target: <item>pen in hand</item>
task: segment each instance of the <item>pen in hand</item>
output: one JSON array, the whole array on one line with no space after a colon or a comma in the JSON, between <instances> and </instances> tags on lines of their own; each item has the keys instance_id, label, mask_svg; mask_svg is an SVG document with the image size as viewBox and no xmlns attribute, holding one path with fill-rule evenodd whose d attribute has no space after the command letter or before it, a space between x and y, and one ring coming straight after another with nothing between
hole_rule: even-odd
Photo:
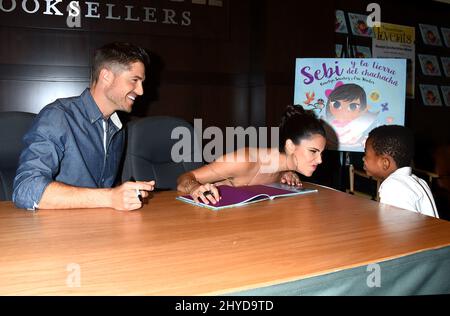
<instances>
[{"instance_id":1,"label":"pen in hand","mask_svg":"<svg viewBox=\"0 0 450 316\"><path fill-rule=\"evenodd\" d=\"M144 201L142 200L142 196L140 190L136 189L136 194L139 199L140 202ZM136 181L134 177L130 177L130 180L129 181L133 182L137 182Z\"/></svg>"}]
</instances>

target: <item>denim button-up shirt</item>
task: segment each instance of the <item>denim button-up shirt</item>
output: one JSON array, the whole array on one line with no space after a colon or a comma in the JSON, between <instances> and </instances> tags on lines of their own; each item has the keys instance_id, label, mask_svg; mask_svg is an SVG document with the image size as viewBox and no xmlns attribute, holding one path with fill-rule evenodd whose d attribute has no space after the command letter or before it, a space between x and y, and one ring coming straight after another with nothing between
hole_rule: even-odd
<instances>
[{"instance_id":1,"label":"denim button-up shirt","mask_svg":"<svg viewBox=\"0 0 450 316\"><path fill-rule=\"evenodd\" d=\"M115 112L106 122L88 88L80 96L71 98L59 99L43 108L35 119L31 128L23 138L25 148L21 154L18 168L14 182L13 194L12 199L19 208L35 209L38 205L44 191L49 183L56 181L77 187L98 188L112 187L117 175L124 145L124 135L121 122Z\"/></svg>"}]
</instances>

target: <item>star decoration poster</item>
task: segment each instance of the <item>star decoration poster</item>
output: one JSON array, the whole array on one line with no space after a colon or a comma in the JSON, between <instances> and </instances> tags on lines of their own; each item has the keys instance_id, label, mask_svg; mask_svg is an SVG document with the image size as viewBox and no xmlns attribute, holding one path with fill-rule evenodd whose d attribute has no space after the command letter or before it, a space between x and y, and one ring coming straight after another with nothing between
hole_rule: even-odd
<instances>
[{"instance_id":1,"label":"star decoration poster","mask_svg":"<svg viewBox=\"0 0 450 316\"><path fill-rule=\"evenodd\" d=\"M342 151L363 152L365 141L370 131L377 126L393 124L404 126L406 86L406 59L391 59L365 58L351 59L343 58L339 59L329 58L297 58L295 72L294 104L315 112L316 116L324 120L327 132L327 148Z\"/></svg>"}]
</instances>

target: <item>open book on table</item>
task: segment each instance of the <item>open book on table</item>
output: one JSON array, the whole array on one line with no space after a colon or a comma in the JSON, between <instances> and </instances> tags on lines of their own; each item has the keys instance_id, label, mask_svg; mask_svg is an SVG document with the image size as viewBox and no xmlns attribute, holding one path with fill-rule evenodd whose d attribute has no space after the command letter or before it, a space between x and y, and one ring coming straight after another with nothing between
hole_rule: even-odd
<instances>
[{"instance_id":1,"label":"open book on table","mask_svg":"<svg viewBox=\"0 0 450 316\"><path fill-rule=\"evenodd\" d=\"M317 192L317 189L303 188L298 188L279 183L272 183L274 184L245 186L239 187L235 187L224 185L218 186L219 193L222 198L219 202L214 205L201 202L198 203L194 201L190 195L178 196L177 200L185 202L198 206L209 208L213 210L218 210L226 208L242 206L248 204L279 197L285 197Z\"/></svg>"}]
</instances>

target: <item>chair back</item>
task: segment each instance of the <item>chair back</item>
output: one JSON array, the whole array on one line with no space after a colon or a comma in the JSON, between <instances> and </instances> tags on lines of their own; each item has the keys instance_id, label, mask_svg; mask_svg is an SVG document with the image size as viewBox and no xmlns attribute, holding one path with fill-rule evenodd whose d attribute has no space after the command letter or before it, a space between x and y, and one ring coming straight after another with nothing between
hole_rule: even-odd
<instances>
[{"instance_id":1,"label":"chair back","mask_svg":"<svg viewBox=\"0 0 450 316\"><path fill-rule=\"evenodd\" d=\"M20 155L23 148L22 138L31 126L34 118L36 114L24 112L16 112L0 112L0 200L11 200L14 177L17 169Z\"/></svg>"},{"instance_id":2,"label":"chair back","mask_svg":"<svg viewBox=\"0 0 450 316\"><path fill-rule=\"evenodd\" d=\"M191 124L179 118L164 116L155 116L153 117L146 117L129 123L127 129L127 144L125 157L121 179L123 183L133 177L137 180L144 181L155 180L156 184L155 188L161 190L176 190L178 176L185 172L201 167L203 163L194 160L202 157L200 145L194 142L195 134L194 129ZM173 158L179 158L180 155L184 157L183 162ZM181 140L186 146L181 149ZM173 148L177 157L172 157ZM175 129L174 135L172 134Z\"/></svg>"}]
</instances>

